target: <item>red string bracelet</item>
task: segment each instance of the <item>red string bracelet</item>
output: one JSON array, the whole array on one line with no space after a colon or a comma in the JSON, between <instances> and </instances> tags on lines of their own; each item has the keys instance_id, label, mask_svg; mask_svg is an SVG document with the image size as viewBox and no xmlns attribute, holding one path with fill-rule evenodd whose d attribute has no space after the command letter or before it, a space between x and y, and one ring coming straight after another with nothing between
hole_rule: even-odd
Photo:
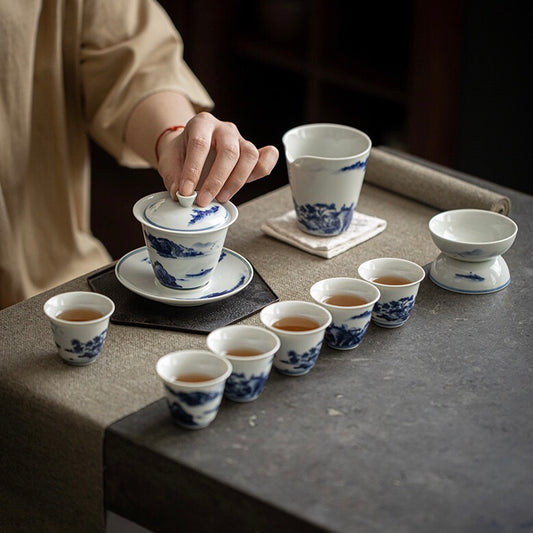
<instances>
[{"instance_id":1,"label":"red string bracelet","mask_svg":"<svg viewBox=\"0 0 533 533\"><path fill-rule=\"evenodd\" d=\"M186 127L182 125L175 125L166 128L160 133L156 141L155 146L155 151L156 161L158 164L159 158L158 147L161 139L166 133L171 132L177 131L179 129L183 129Z\"/></svg>"}]
</instances>

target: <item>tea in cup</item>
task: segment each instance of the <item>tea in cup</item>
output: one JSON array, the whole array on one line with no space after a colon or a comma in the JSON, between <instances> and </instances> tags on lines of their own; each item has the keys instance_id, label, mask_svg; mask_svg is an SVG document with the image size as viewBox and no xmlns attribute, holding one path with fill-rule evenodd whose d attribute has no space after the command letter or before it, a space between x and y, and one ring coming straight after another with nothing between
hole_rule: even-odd
<instances>
[{"instance_id":1,"label":"tea in cup","mask_svg":"<svg viewBox=\"0 0 533 533\"><path fill-rule=\"evenodd\" d=\"M226 381L232 370L231 362L223 357L206 350L183 350L169 353L160 358L156 365L156 372L163 385L165 397L172 417L177 424L188 429L200 429L208 426L216 418L221 402Z\"/></svg>"},{"instance_id":2,"label":"tea in cup","mask_svg":"<svg viewBox=\"0 0 533 533\"><path fill-rule=\"evenodd\" d=\"M372 321L377 325L382 327L391 328L402 326L409 318L414 305L420 284L426 275L423 268L417 264L401 258L377 258L365 262L358 267L358 274L362 279L371 283L379 289L380 297L374 307L372 314Z\"/></svg>"},{"instance_id":3,"label":"tea in cup","mask_svg":"<svg viewBox=\"0 0 533 533\"><path fill-rule=\"evenodd\" d=\"M330 325L332 318L328 310L318 304L304 301L283 301L274 303L262 309L260 316L261 321L267 328L278 336L281 342L280 348L275 356L273 364L280 373L291 376L298 376L306 374L313 368L318 358L322 345L326 328Z\"/></svg>"},{"instance_id":4,"label":"tea in cup","mask_svg":"<svg viewBox=\"0 0 533 533\"><path fill-rule=\"evenodd\" d=\"M113 301L107 297L98 293L79 291L58 294L45 302L43 309L50 322L54 339L59 355L66 363L76 366L83 366L93 363L101 354L107 334L110 318L116 308Z\"/></svg>"},{"instance_id":5,"label":"tea in cup","mask_svg":"<svg viewBox=\"0 0 533 533\"><path fill-rule=\"evenodd\" d=\"M257 399L262 392L269 376L275 354L281 345L278 336L264 328L248 325L231 325L214 330L208 334L206 341L208 348L215 353L225 356L231 362L233 369L226 383L224 394L226 398L238 402L248 402Z\"/></svg>"},{"instance_id":6,"label":"tea in cup","mask_svg":"<svg viewBox=\"0 0 533 533\"><path fill-rule=\"evenodd\" d=\"M298 227L304 232L320 236L331 236L341 234L349 228L358 202L372 143L369 137L363 132L352 127L336 124L320 123L299 126L286 132L282 139L284 145L290 186L295 209Z\"/></svg>"},{"instance_id":7,"label":"tea in cup","mask_svg":"<svg viewBox=\"0 0 533 533\"><path fill-rule=\"evenodd\" d=\"M361 343L370 323L373 308L380 296L380 291L376 286L366 281L347 277L323 279L312 286L310 290L311 297L330 312L332 316L332 322L325 331L325 342L332 348L340 350L347 350L355 348Z\"/></svg>"}]
</instances>

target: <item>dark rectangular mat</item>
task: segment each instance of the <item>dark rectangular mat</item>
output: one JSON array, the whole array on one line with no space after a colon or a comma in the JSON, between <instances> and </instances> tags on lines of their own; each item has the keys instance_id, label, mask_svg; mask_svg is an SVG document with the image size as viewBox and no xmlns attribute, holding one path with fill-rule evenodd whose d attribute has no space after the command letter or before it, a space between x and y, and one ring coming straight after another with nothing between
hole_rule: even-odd
<instances>
[{"instance_id":1,"label":"dark rectangular mat","mask_svg":"<svg viewBox=\"0 0 533 533\"><path fill-rule=\"evenodd\" d=\"M92 290L106 295L114 301L116 308L110 322L117 324L156 328L206 334L216 329L238 321L252 315L279 298L255 270L252 280L248 286L238 293L223 300L202 305L185 307L173 306L144 298L132 292L121 284L116 277L114 265L88 277L87 281Z\"/></svg>"}]
</instances>

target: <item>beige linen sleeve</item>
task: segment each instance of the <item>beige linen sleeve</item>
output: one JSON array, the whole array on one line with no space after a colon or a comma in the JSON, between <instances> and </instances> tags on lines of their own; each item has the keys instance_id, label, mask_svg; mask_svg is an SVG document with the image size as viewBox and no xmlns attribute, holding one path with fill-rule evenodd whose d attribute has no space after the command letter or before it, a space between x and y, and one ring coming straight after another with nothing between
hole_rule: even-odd
<instances>
[{"instance_id":1,"label":"beige linen sleeve","mask_svg":"<svg viewBox=\"0 0 533 533\"><path fill-rule=\"evenodd\" d=\"M82 95L85 115L91 137L123 165L134 167L150 166L124 144L124 132L129 115L137 103L151 94L163 91L175 91L185 94L197 111L212 109L214 104L207 92L183 60L183 42L172 22L161 6L152 0L85 0L84 5L81 44L81 63Z\"/></svg>"}]
</instances>

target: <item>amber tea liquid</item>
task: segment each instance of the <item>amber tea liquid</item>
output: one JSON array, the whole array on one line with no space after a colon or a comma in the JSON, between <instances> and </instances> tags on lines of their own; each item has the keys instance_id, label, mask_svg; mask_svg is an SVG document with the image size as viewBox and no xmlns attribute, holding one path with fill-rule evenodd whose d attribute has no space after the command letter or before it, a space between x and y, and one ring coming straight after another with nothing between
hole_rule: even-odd
<instances>
[{"instance_id":1,"label":"amber tea liquid","mask_svg":"<svg viewBox=\"0 0 533 533\"><path fill-rule=\"evenodd\" d=\"M411 280L400 276L392 275L387 275L371 278L371 281L385 285L401 285L410 284Z\"/></svg>"},{"instance_id":2,"label":"amber tea liquid","mask_svg":"<svg viewBox=\"0 0 533 533\"><path fill-rule=\"evenodd\" d=\"M252 348L235 348L225 352L226 355L228 355L240 357L249 357L259 355L263 353L262 351Z\"/></svg>"},{"instance_id":3,"label":"amber tea liquid","mask_svg":"<svg viewBox=\"0 0 533 533\"><path fill-rule=\"evenodd\" d=\"M57 318L68 321L78 322L94 320L100 318L104 315L98 311L90 309L82 308L75 308L73 309L69 309L58 314Z\"/></svg>"},{"instance_id":4,"label":"amber tea liquid","mask_svg":"<svg viewBox=\"0 0 533 533\"><path fill-rule=\"evenodd\" d=\"M350 307L363 305L369 302L367 300L359 296L351 294L337 294L326 297L323 301L324 303L337 306Z\"/></svg>"},{"instance_id":5,"label":"amber tea liquid","mask_svg":"<svg viewBox=\"0 0 533 533\"><path fill-rule=\"evenodd\" d=\"M285 317L278 320L272 324L273 327L279 329L287 331L309 331L317 328L321 325L314 320L306 317L298 316L294 316L292 317Z\"/></svg>"},{"instance_id":6,"label":"amber tea liquid","mask_svg":"<svg viewBox=\"0 0 533 533\"><path fill-rule=\"evenodd\" d=\"M201 373L185 373L178 375L175 379L175 381L186 382L192 383L208 381L215 378L212 376Z\"/></svg>"}]
</instances>

